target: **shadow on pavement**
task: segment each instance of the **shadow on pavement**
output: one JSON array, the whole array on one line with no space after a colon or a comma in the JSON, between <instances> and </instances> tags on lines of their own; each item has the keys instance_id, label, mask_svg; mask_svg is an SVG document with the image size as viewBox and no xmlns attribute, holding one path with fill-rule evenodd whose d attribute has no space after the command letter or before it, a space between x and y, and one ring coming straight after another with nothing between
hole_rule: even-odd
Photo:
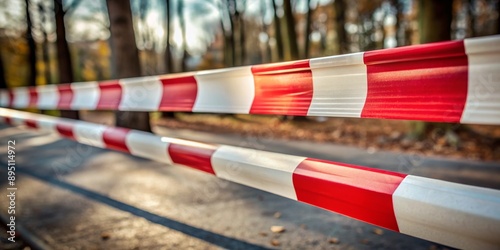
<instances>
[{"instance_id":1,"label":"shadow on pavement","mask_svg":"<svg viewBox=\"0 0 500 250\"><path fill-rule=\"evenodd\" d=\"M160 216L144 210L113 199L95 192L71 184L60 180L51 176L32 172L18 167L17 171L24 174L67 190L95 201L105 204L109 206L132 214L143 218L149 221L180 232L218 246L229 249L269 249L262 246L256 245L240 240L215 233L199 228L188 225L165 217Z\"/></svg>"}]
</instances>

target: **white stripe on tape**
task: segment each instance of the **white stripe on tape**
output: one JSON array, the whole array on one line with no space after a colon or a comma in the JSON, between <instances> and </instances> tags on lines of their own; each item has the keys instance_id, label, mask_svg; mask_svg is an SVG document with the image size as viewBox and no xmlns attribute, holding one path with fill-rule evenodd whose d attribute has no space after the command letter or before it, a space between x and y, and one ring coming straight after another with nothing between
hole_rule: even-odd
<instances>
[{"instance_id":1,"label":"white stripe on tape","mask_svg":"<svg viewBox=\"0 0 500 250\"><path fill-rule=\"evenodd\" d=\"M485 38L465 39L464 42L466 53L468 56L468 90L467 99L460 123L469 123L496 124L500 123L500 97L500 48L498 40L499 36L494 36Z\"/></svg>"},{"instance_id":2,"label":"white stripe on tape","mask_svg":"<svg viewBox=\"0 0 500 250\"><path fill-rule=\"evenodd\" d=\"M71 109L76 110L95 110L99 100L100 94L100 90L97 82L80 82L72 83L70 86L73 92L73 96L71 104Z\"/></svg>"},{"instance_id":3,"label":"white stripe on tape","mask_svg":"<svg viewBox=\"0 0 500 250\"><path fill-rule=\"evenodd\" d=\"M0 107L8 107L10 99L9 96L8 91L4 90L0 90Z\"/></svg>"},{"instance_id":4,"label":"white stripe on tape","mask_svg":"<svg viewBox=\"0 0 500 250\"><path fill-rule=\"evenodd\" d=\"M78 121L74 123L73 131L73 135L78 142L97 147L105 148L105 144L103 140L103 133L107 126L85 122Z\"/></svg>"},{"instance_id":5,"label":"white stripe on tape","mask_svg":"<svg viewBox=\"0 0 500 250\"><path fill-rule=\"evenodd\" d=\"M60 94L59 96L59 91L56 85L46 85L44 86L37 86L36 89L38 95L37 106L41 109L57 109L57 103L58 105Z\"/></svg>"},{"instance_id":6,"label":"white stripe on tape","mask_svg":"<svg viewBox=\"0 0 500 250\"><path fill-rule=\"evenodd\" d=\"M149 133L137 131L130 131L126 137L126 144L131 154L134 155L150 159L169 164L173 163L168 153L168 148L169 142L165 141L160 137Z\"/></svg>"},{"instance_id":7,"label":"white stripe on tape","mask_svg":"<svg viewBox=\"0 0 500 250\"><path fill-rule=\"evenodd\" d=\"M14 101L12 105L13 107L18 108L24 108L28 107L30 98L29 92L28 88L24 87L21 87L13 89L13 96Z\"/></svg>"},{"instance_id":8,"label":"white stripe on tape","mask_svg":"<svg viewBox=\"0 0 500 250\"><path fill-rule=\"evenodd\" d=\"M52 132L57 132L57 127L56 129L58 119L57 118L43 117L38 117L35 119L39 129L42 130L44 130Z\"/></svg>"},{"instance_id":9,"label":"white stripe on tape","mask_svg":"<svg viewBox=\"0 0 500 250\"><path fill-rule=\"evenodd\" d=\"M220 146L212 156L211 161L216 176L228 180L283 196L292 199L297 200L292 178L294 170L306 157L293 156L242 148L227 146Z\"/></svg>"},{"instance_id":10,"label":"white stripe on tape","mask_svg":"<svg viewBox=\"0 0 500 250\"><path fill-rule=\"evenodd\" d=\"M30 118L30 114L26 112L21 112L13 110L6 109L5 112L6 116L10 117L11 124L14 125L25 125L25 121L29 116Z\"/></svg>"},{"instance_id":11,"label":"white stripe on tape","mask_svg":"<svg viewBox=\"0 0 500 250\"><path fill-rule=\"evenodd\" d=\"M336 56L314 59L310 59L310 67L312 72L313 82L313 96L309 110L307 115L319 116L356 117L360 117L367 97L367 70L363 60L363 52L353 54Z\"/></svg>"},{"instance_id":12,"label":"white stripe on tape","mask_svg":"<svg viewBox=\"0 0 500 250\"><path fill-rule=\"evenodd\" d=\"M24 125L25 123L25 121L24 123L25 119L20 117L12 117L11 120L12 125Z\"/></svg>"},{"instance_id":13,"label":"white stripe on tape","mask_svg":"<svg viewBox=\"0 0 500 250\"><path fill-rule=\"evenodd\" d=\"M500 242L498 235L500 231L500 198L497 190L476 187L415 176L407 176L398 187L393 195L394 210L400 232L406 234L452 246L467 249L498 249Z\"/></svg>"},{"instance_id":14,"label":"white stripe on tape","mask_svg":"<svg viewBox=\"0 0 500 250\"><path fill-rule=\"evenodd\" d=\"M195 75L197 83L197 97L193 109L194 112L202 112L207 111L211 112L234 113L244 113L248 114L252 104L255 94L255 87L250 65L245 67L231 68L226 70L208 71L204 71Z\"/></svg>"},{"instance_id":15,"label":"white stripe on tape","mask_svg":"<svg viewBox=\"0 0 500 250\"><path fill-rule=\"evenodd\" d=\"M122 88L122 96L121 101L119 106L119 110L149 110L154 111L158 110L159 104L163 95L163 86L157 75L149 77L145 77L125 79L118 80Z\"/></svg>"}]
</instances>

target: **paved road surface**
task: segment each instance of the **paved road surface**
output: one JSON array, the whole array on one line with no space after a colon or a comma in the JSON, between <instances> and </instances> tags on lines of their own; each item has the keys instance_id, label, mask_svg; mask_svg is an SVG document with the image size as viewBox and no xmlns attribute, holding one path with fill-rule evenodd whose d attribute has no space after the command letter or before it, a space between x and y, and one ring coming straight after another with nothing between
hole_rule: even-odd
<instances>
[{"instance_id":1,"label":"paved road surface","mask_svg":"<svg viewBox=\"0 0 500 250\"><path fill-rule=\"evenodd\" d=\"M48 134L0 125L0 143L5 146L8 139L16 139L17 180L16 207L17 223L21 223L42 241L55 249L293 249L430 249L443 247L433 243L385 230L379 231L376 227L304 204L261 191L225 181L191 169L178 166L169 166L120 153L83 145ZM275 151L336 160L343 160L352 163L435 176L486 186L498 187L500 172L497 163L481 164L462 162L452 162L413 156L398 156L394 154L367 152L344 147L299 143L286 143L255 138L221 137L189 131L169 131L158 129L161 134L174 134L180 137L200 136L199 140L206 140ZM0 181L2 197L6 197L7 178L3 167ZM8 199L2 198L0 202L0 213L6 215ZM282 233L272 233L269 228L275 225L284 226L286 231ZM1 164L6 165L6 147L0 146ZM384 164L391 157L397 157L398 163ZM9 245L3 238L0 247L6 249Z\"/></svg>"}]
</instances>

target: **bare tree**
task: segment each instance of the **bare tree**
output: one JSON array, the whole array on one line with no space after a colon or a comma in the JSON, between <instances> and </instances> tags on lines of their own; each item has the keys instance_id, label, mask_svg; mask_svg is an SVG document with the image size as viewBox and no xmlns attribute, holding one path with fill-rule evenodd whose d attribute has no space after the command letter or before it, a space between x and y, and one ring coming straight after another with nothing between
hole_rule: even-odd
<instances>
[{"instance_id":1,"label":"bare tree","mask_svg":"<svg viewBox=\"0 0 500 250\"><path fill-rule=\"evenodd\" d=\"M166 73L171 73L173 72L171 50L170 38L171 26L171 17L170 13L171 5L170 0L166 0L165 2L166 8L166 17L167 21L166 30L166 39L165 58L165 69Z\"/></svg>"},{"instance_id":2,"label":"bare tree","mask_svg":"<svg viewBox=\"0 0 500 250\"><path fill-rule=\"evenodd\" d=\"M234 16L238 19L239 25L239 31L240 49L240 55L241 65L245 65L247 62L246 45L245 26L244 13L236 9L236 11L237 15ZM247 1L242 1L242 5L245 6L246 2ZM243 7L244 11L245 7Z\"/></svg>"},{"instance_id":3,"label":"bare tree","mask_svg":"<svg viewBox=\"0 0 500 250\"><path fill-rule=\"evenodd\" d=\"M334 2L334 6L336 21L336 27L337 39L339 48L338 50L339 54L342 54L348 52L348 48L347 35L345 28L346 16L345 14L347 9L347 4L346 6L345 0L335 0Z\"/></svg>"},{"instance_id":4,"label":"bare tree","mask_svg":"<svg viewBox=\"0 0 500 250\"><path fill-rule=\"evenodd\" d=\"M0 49L0 89L7 89L7 83L6 81L4 68L2 54L2 49Z\"/></svg>"},{"instance_id":5,"label":"bare tree","mask_svg":"<svg viewBox=\"0 0 500 250\"><path fill-rule=\"evenodd\" d=\"M453 0L442 0L438 1L428 0L420 0L419 3L419 23L420 43L426 43L450 40L451 38L451 33L452 11Z\"/></svg>"},{"instance_id":6,"label":"bare tree","mask_svg":"<svg viewBox=\"0 0 500 250\"><path fill-rule=\"evenodd\" d=\"M40 2L37 5L40 17L40 25L39 27L42 34L42 60L44 64L44 73L45 83L50 85L51 81L52 83L51 78L50 62L49 47L48 35L44 25L44 24L48 22L47 17L47 13L46 6L44 6L44 3Z\"/></svg>"},{"instance_id":7,"label":"bare tree","mask_svg":"<svg viewBox=\"0 0 500 250\"><path fill-rule=\"evenodd\" d=\"M264 49L262 57L263 63L271 62L272 60L272 54L271 49L269 45L269 35L268 30L269 30L268 26L265 21L266 10L268 6L266 6L266 1L261 1L260 10L261 24L262 22L261 28L261 32L266 34L268 38L264 45Z\"/></svg>"},{"instance_id":8,"label":"bare tree","mask_svg":"<svg viewBox=\"0 0 500 250\"><path fill-rule=\"evenodd\" d=\"M115 57L117 77L122 78L134 77L139 76L141 72L140 67L138 52L135 42L135 37L133 27L130 1L112 0L107 0L107 4L110 22L111 40L112 48L114 51L113 56ZM146 131L151 131L149 112L130 112L118 111L115 113L116 123L117 126Z\"/></svg>"},{"instance_id":9,"label":"bare tree","mask_svg":"<svg viewBox=\"0 0 500 250\"><path fill-rule=\"evenodd\" d=\"M428 0L421 0L419 3L419 27L420 43L426 43L450 40L451 38L452 8L453 0L442 0L438 1ZM421 137L428 131L440 127L448 133L452 133L452 124L439 124L415 121L411 123L413 136L417 137Z\"/></svg>"},{"instance_id":10,"label":"bare tree","mask_svg":"<svg viewBox=\"0 0 500 250\"><path fill-rule=\"evenodd\" d=\"M182 49L181 70L183 72L187 71L187 67L186 63L187 57L187 38L185 22L184 9L184 0L179 0L177 4L177 13L179 20L179 24L181 29L182 35L182 46L181 44Z\"/></svg>"},{"instance_id":11,"label":"bare tree","mask_svg":"<svg viewBox=\"0 0 500 250\"><path fill-rule=\"evenodd\" d=\"M35 86L36 84L36 73L37 75L36 66L36 45L33 37L32 34L33 25L32 24L31 17L29 9L30 5L30 1L29 0L25 0L26 8L25 6L26 18L27 26L26 35L28 46L28 57L30 73L28 80L28 85L31 86Z\"/></svg>"},{"instance_id":12,"label":"bare tree","mask_svg":"<svg viewBox=\"0 0 500 250\"><path fill-rule=\"evenodd\" d=\"M170 49L171 49L170 39L171 25L171 16L170 11L171 7L170 0L165 1L167 25L166 26L166 43L164 61L165 59L165 72L168 73L173 73L172 57ZM175 116L174 112L162 112L162 117L165 118L170 118L174 120Z\"/></svg>"},{"instance_id":13,"label":"bare tree","mask_svg":"<svg viewBox=\"0 0 500 250\"><path fill-rule=\"evenodd\" d=\"M281 21L279 16L278 15L278 7L276 3L276 0L272 0L274 9L274 26L275 32L276 46L278 54L278 61L280 61L284 60L284 54L283 43L281 27Z\"/></svg>"},{"instance_id":14,"label":"bare tree","mask_svg":"<svg viewBox=\"0 0 500 250\"><path fill-rule=\"evenodd\" d=\"M497 3L497 16L498 14L497 21L497 34L500 34L500 3Z\"/></svg>"},{"instance_id":15,"label":"bare tree","mask_svg":"<svg viewBox=\"0 0 500 250\"><path fill-rule=\"evenodd\" d=\"M299 53L297 41L297 37L295 27L295 19L292 10L291 4L291 0L284 0L283 2L284 14L286 25L287 34L286 39L288 43L289 54L291 60L297 60L299 57Z\"/></svg>"},{"instance_id":16,"label":"bare tree","mask_svg":"<svg viewBox=\"0 0 500 250\"><path fill-rule=\"evenodd\" d=\"M231 10L232 7L230 5L234 2L227 0L223 1L220 1L219 9L221 14L221 26L224 39L224 63L226 67L228 67L236 65L236 47L234 31L234 21L232 17ZM226 23L229 23L229 28L226 27Z\"/></svg>"},{"instance_id":17,"label":"bare tree","mask_svg":"<svg viewBox=\"0 0 500 250\"><path fill-rule=\"evenodd\" d=\"M309 57L310 43L310 36L312 23L312 15L311 0L307 0L307 5L308 7L306 15L306 26L304 38L305 38L304 53L304 58L308 58Z\"/></svg>"},{"instance_id":18,"label":"bare tree","mask_svg":"<svg viewBox=\"0 0 500 250\"><path fill-rule=\"evenodd\" d=\"M68 44L66 38L66 33L64 20L65 12L64 12L61 0L54 0L54 7L56 27L57 42L56 43L57 51L59 83L70 83L74 81L73 74L73 70L72 66L71 57ZM73 119L79 119L79 111L62 110L60 116Z\"/></svg>"}]
</instances>

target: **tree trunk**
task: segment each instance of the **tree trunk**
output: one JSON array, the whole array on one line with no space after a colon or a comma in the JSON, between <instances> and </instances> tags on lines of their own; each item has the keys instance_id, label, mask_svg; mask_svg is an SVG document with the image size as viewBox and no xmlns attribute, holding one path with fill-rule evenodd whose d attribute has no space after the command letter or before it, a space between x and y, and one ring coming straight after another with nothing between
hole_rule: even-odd
<instances>
[{"instance_id":1,"label":"tree trunk","mask_svg":"<svg viewBox=\"0 0 500 250\"><path fill-rule=\"evenodd\" d=\"M165 65L166 73L171 73L173 72L172 63L172 58L170 48L171 46L170 41L171 21L170 9L171 5L170 4L170 0L166 0L166 17L167 21L166 32L166 39L165 58Z\"/></svg>"},{"instance_id":2,"label":"tree trunk","mask_svg":"<svg viewBox=\"0 0 500 250\"><path fill-rule=\"evenodd\" d=\"M451 36L452 8L453 0L442 0L438 1L432 0L420 0L419 3L419 23L420 43L427 43L450 40Z\"/></svg>"},{"instance_id":3,"label":"tree trunk","mask_svg":"<svg viewBox=\"0 0 500 250\"><path fill-rule=\"evenodd\" d=\"M283 3L284 13L287 31L287 39L289 46L289 51L291 59L292 60L296 60L299 58L299 54L297 42L297 37L295 27L295 21L292 10L291 5L291 0L284 0Z\"/></svg>"},{"instance_id":4,"label":"tree trunk","mask_svg":"<svg viewBox=\"0 0 500 250\"><path fill-rule=\"evenodd\" d=\"M307 58L309 57L310 43L310 37L309 37L311 32L312 12L311 4L311 0L307 0L307 4L308 8L306 16L306 26L304 38L305 38L304 49L304 54L303 58Z\"/></svg>"},{"instance_id":5,"label":"tree trunk","mask_svg":"<svg viewBox=\"0 0 500 250\"><path fill-rule=\"evenodd\" d=\"M247 56L246 55L246 46L245 41L246 43L245 31L245 27L244 22L243 13L238 13L239 25L239 30L240 48L240 58L241 64L239 65L245 65Z\"/></svg>"},{"instance_id":6,"label":"tree trunk","mask_svg":"<svg viewBox=\"0 0 500 250\"><path fill-rule=\"evenodd\" d=\"M274 24L275 32L276 46L278 54L278 60L276 61L283 61L284 57L283 42L282 38L281 25L280 19L278 16L277 12L278 8L276 2L276 0L272 0L274 9Z\"/></svg>"},{"instance_id":7,"label":"tree trunk","mask_svg":"<svg viewBox=\"0 0 500 250\"><path fill-rule=\"evenodd\" d=\"M42 46L42 58L44 66L44 72L45 84L47 85L52 83L51 78L50 62L49 49L49 43L47 33L43 25L40 25L40 29L42 32L43 39ZM41 24L45 23L47 22L44 8L41 3L38 3L38 6L39 12L41 16Z\"/></svg>"},{"instance_id":8,"label":"tree trunk","mask_svg":"<svg viewBox=\"0 0 500 250\"><path fill-rule=\"evenodd\" d=\"M299 59L299 53L297 41L297 37L295 27L295 20L293 14L290 0L284 0L283 3L285 21L286 25L287 35L286 39L288 42L288 46L290 58L291 60L295 60ZM288 118L292 121L306 121L307 119L306 117L302 116L291 116Z\"/></svg>"},{"instance_id":9,"label":"tree trunk","mask_svg":"<svg viewBox=\"0 0 500 250\"><path fill-rule=\"evenodd\" d=\"M234 65L232 66L240 66L244 64L246 60L245 41L245 37L243 13L239 12L236 0L229 0L227 10L228 10L229 18L231 26L231 36L230 38L232 42L233 46L231 47L233 51L232 50Z\"/></svg>"},{"instance_id":10,"label":"tree trunk","mask_svg":"<svg viewBox=\"0 0 500 250\"><path fill-rule=\"evenodd\" d=\"M403 45L404 43L402 34L404 34L401 30L403 26L401 25L403 20L402 15L402 7L400 2L398 1L400 0L391 0L391 3L394 7L396 11L395 17L396 21L395 27L396 33L395 38L396 36L396 46L398 47Z\"/></svg>"},{"instance_id":11,"label":"tree trunk","mask_svg":"<svg viewBox=\"0 0 500 250\"><path fill-rule=\"evenodd\" d=\"M234 66L238 65L237 59L235 35L236 31L235 22L234 23L233 15L231 11L231 8L236 8L235 5L236 4L234 0L230 1L227 1L227 8L228 18L230 25L231 32L228 36L227 41L231 46L229 47L230 49L231 63L229 66Z\"/></svg>"},{"instance_id":12,"label":"tree trunk","mask_svg":"<svg viewBox=\"0 0 500 250\"><path fill-rule=\"evenodd\" d=\"M499 17L497 17L497 34L500 34L500 3L497 3L497 15L498 13Z\"/></svg>"},{"instance_id":13,"label":"tree trunk","mask_svg":"<svg viewBox=\"0 0 500 250\"><path fill-rule=\"evenodd\" d=\"M261 28L261 32L265 33L268 37L268 40L266 41L264 50L262 58L262 63L267 63L272 61L272 52L269 43L269 36L268 27L265 22L265 16L267 5L266 7L266 2L262 1L261 3L260 10L261 11L260 15L262 24Z\"/></svg>"},{"instance_id":14,"label":"tree trunk","mask_svg":"<svg viewBox=\"0 0 500 250\"><path fill-rule=\"evenodd\" d=\"M227 19L230 23L231 21L230 17L231 18L227 0L223 1L219 1L219 11L221 14L221 19L220 19L222 34L224 38L224 45L223 49L224 55L223 54L224 60L224 65L225 67L229 67L234 65L233 57L232 48L235 44L231 43L231 38L226 28L225 22L226 20L226 15L223 13L227 13L228 17Z\"/></svg>"},{"instance_id":15,"label":"tree trunk","mask_svg":"<svg viewBox=\"0 0 500 250\"><path fill-rule=\"evenodd\" d=\"M469 19L470 29L470 37L475 37L476 35L476 26L475 7L475 1L471 0L467 0L467 1L468 2L464 3L467 9L467 14Z\"/></svg>"},{"instance_id":16,"label":"tree trunk","mask_svg":"<svg viewBox=\"0 0 500 250\"><path fill-rule=\"evenodd\" d=\"M429 43L433 42L446 41L451 39L452 6L454 0L442 0L438 1L430 0L421 0L419 3L419 25L420 43ZM424 136L426 132L434 129L438 127L443 127L446 130L451 132L452 124L446 124L440 125L437 123L417 122L411 122L413 136L418 138Z\"/></svg>"},{"instance_id":17,"label":"tree trunk","mask_svg":"<svg viewBox=\"0 0 500 250\"><path fill-rule=\"evenodd\" d=\"M36 76L37 72L36 67L36 45L32 35L32 23L29 8L29 4L30 6L29 0L25 0L26 8L25 7L27 26L26 35L28 46L28 58L30 73L28 79L28 86L36 86Z\"/></svg>"},{"instance_id":18,"label":"tree trunk","mask_svg":"<svg viewBox=\"0 0 500 250\"><path fill-rule=\"evenodd\" d=\"M167 21L166 30L166 39L165 58L164 56L165 62L165 73L173 73L172 60L172 58L170 48L170 33L171 21L170 8L171 10L170 0L166 0L165 2L166 8L166 17ZM162 112L161 115L164 118L175 118L175 116L173 112Z\"/></svg>"},{"instance_id":19,"label":"tree trunk","mask_svg":"<svg viewBox=\"0 0 500 250\"><path fill-rule=\"evenodd\" d=\"M117 77L120 78L137 77L141 74L138 52L135 42L135 37L133 27L130 1L112 0L107 0L107 4L110 22L110 28L112 40L112 48L115 52L114 55L115 57ZM146 131L151 131L149 112L142 112L118 111L115 113L116 123L117 126Z\"/></svg>"},{"instance_id":20,"label":"tree trunk","mask_svg":"<svg viewBox=\"0 0 500 250\"><path fill-rule=\"evenodd\" d=\"M231 53L232 51L231 46L234 46L231 44L231 40L225 28L224 22L221 18L221 23L222 31L224 39L224 49L223 47L224 55L224 66L227 67L233 66L234 64L232 60L232 58L233 58Z\"/></svg>"},{"instance_id":21,"label":"tree trunk","mask_svg":"<svg viewBox=\"0 0 500 250\"><path fill-rule=\"evenodd\" d=\"M347 53L348 51L347 35L344 25L345 27L346 18L345 14L347 10L347 6L345 2L345 0L335 0L334 5L335 12L336 18L336 28L337 38L339 49L339 54Z\"/></svg>"},{"instance_id":22,"label":"tree trunk","mask_svg":"<svg viewBox=\"0 0 500 250\"><path fill-rule=\"evenodd\" d=\"M7 82L5 76L5 72L3 62L2 53L2 49L0 49L0 89L7 89L8 87Z\"/></svg>"},{"instance_id":23,"label":"tree trunk","mask_svg":"<svg viewBox=\"0 0 500 250\"><path fill-rule=\"evenodd\" d=\"M56 31L57 39L56 43L57 51L59 83L69 83L73 82L73 71L69 49L65 33L65 28L64 17L65 13L62 7L62 3L58 0L54 0L54 7L56 26ZM73 119L79 119L79 111L65 110L60 110L61 117Z\"/></svg>"},{"instance_id":24,"label":"tree trunk","mask_svg":"<svg viewBox=\"0 0 500 250\"><path fill-rule=\"evenodd\" d=\"M186 37L187 37L185 25L184 10L184 0L179 0L178 2L177 9L177 13L182 34L182 52L181 71L183 72L187 71L187 67L186 63L187 57L187 44Z\"/></svg>"}]
</instances>

